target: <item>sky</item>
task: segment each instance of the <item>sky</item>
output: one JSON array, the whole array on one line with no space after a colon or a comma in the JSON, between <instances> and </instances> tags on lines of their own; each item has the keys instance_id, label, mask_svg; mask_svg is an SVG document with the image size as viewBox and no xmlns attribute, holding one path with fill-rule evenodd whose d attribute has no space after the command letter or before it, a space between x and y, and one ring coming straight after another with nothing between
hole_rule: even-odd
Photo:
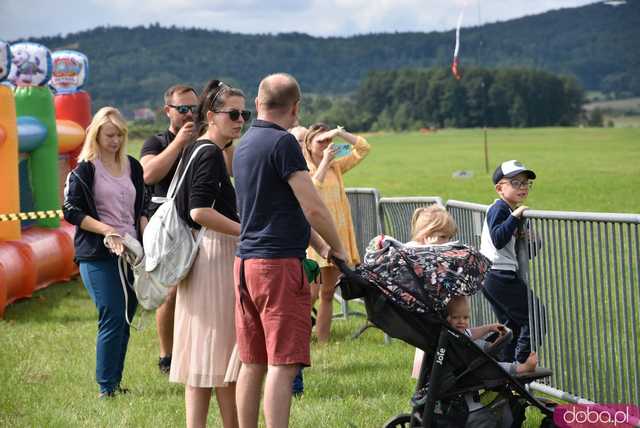
<instances>
[{"instance_id":1,"label":"sky","mask_svg":"<svg viewBox=\"0 0 640 428\"><path fill-rule=\"evenodd\" d=\"M582 6L595 0L65 0L54 2L50 0L0 0L0 39L11 41L29 37L64 35L101 26L134 26L158 23L164 26L193 27L252 34L265 33L299 32L317 36L346 36L376 32L443 31L455 28L459 13L464 8L463 26L473 26L545 12L549 10Z\"/></svg>"}]
</instances>

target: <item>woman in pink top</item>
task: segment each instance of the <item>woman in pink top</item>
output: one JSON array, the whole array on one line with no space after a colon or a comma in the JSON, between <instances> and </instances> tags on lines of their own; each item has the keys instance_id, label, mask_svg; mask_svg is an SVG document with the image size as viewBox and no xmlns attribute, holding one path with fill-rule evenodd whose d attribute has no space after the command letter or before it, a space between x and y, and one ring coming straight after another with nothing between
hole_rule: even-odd
<instances>
[{"instance_id":1,"label":"woman in pink top","mask_svg":"<svg viewBox=\"0 0 640 428\"><path fill-rule=\"evenodd\" d=\"M98 322L96 368L96 379L99 386L100 398L112 397L117 393L128 392L120 386L129 336L129 325L126 321L125 310L132 320L137 303L135 293L127 287L126 296L121 283L116 258L123 250L122 237L126 234L141 240L141 232L146 224L143 174L141 165L133 158L126 155L127 124L118 110L111 107L104 107L97 112L88 128L78 165L67 177L63 210L65 219L76 226L74 242L76 261L79 265L82 280L98 310Z\"/></svg>"}]
</instances>

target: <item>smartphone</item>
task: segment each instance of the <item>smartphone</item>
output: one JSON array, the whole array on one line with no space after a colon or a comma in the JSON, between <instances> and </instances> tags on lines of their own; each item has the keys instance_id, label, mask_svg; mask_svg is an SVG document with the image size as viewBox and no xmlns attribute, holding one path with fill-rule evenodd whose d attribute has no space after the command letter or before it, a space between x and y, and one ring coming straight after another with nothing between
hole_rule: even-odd
<instances>
[{"instance_id":1,"label":"smartphone","mask_svg":"<svg viewBox=\"0 0 640 428\"><path fill-rule=\"evenodd\" d=\"M350 154L352 150L352 145L347 143L334 143L334 147L336 148L336 153L335 158L338 158L346 156Z\"/></svg>"}]
</instances>

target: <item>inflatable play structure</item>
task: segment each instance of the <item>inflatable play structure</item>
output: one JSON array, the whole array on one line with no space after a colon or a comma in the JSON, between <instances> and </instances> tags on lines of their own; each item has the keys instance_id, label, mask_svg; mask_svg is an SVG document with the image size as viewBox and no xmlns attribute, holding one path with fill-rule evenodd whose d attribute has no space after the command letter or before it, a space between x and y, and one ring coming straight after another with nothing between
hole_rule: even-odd
<instances>
[{"instance_id":1,"label":"inflatable play structure","mask_svg":"<svg viewBox=\"0 0 640 428\"><path fill-rule=\"evenodd\" d=\"M52 53L44 46L33 43L18 43L10 45L0 40L0 185L2 189L0 193L0 318L7 304L31 296L34 291L59 281L67 280L78 271L73 261L74 254L73 241L74 227L60 219L65 176L73 168L91 118L91 101L88 93L80 89L87 80L88 62L85 55L74 51L59 51Z\"/></svg>"}]
</instances>

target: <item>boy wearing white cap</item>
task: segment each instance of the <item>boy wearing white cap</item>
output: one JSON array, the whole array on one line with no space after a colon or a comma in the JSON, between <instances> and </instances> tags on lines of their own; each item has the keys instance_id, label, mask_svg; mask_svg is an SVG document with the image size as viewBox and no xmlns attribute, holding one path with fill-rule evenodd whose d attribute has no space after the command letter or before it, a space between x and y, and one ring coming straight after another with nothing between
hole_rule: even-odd
<instances>
[{"instance_id":1,"label":"boy wearing white cap","mask_svg":"<svg viewBox=\"0 0 640 428\"><path fill-rule=\"evenodd\" d=\"M491 304L499 322L512 330L514 335L512 343L504 347L501 361L524 363L531 352L528 301L528 287L518 274L518 263L515 249L516 233L521 215L528 207L522 204L527 197L536 175L533 171L528 169L521 163L515 160L509 160L499 165L492 176L496 191L500 197L488 209L481 236L481 252L492 261L492 266L485 278L483 293Z\"/></svg>"}]
</instances>

